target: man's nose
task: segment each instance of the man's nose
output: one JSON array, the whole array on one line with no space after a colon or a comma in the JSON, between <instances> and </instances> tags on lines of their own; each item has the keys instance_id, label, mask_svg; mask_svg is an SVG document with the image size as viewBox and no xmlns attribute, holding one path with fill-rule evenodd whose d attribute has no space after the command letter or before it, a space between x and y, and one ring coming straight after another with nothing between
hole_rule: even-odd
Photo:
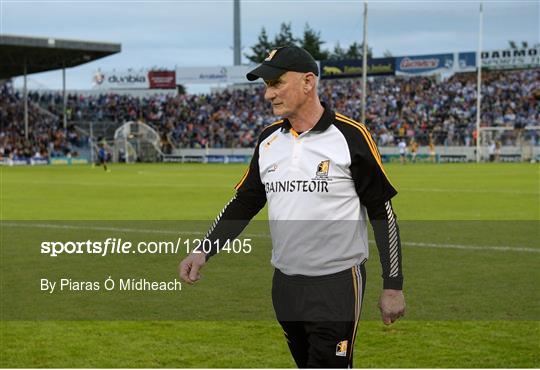
<instances>
[{"instance_id":1,"label":"man's nose","mask_svg":"<svg viewBox=\"0 0 540 370\"><path fill-rule=\"evenodd\" d=\"M272 88L267 88L264 95L265 100L269 100L270 101L274 99L275 97L275 93Z\"/></svg>"}]
</instances>

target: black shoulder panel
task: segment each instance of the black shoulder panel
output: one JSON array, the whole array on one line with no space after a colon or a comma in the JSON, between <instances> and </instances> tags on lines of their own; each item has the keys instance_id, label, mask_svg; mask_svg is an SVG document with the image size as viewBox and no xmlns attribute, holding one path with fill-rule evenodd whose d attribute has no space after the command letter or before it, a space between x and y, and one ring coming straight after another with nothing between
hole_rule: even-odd
<instances>
[{"instance_id":1,"label":"black shoulder panel","mask_svg":"<svg viewBox=\"0 0 540 370\"><path fill-rule=\"evenodd\" d=\"M284 122L284 120L279 120L265 127L261 133L258 140L258 144L264 140L269 137L272 133L281 128Z\"/></svg>"},{"instance_id":2,"label":"black shoulder panel","mask_svg":"<svg viewBox=\"0 0 540 370\"><path fill-rule=\"evenodd\" d=\"M366 126L336 112L336 118L334 124L340 131L346 139L348 145L351 158L350 170L355 184L356 191L360 198L362 204L369 208L371 205L382 204L391 199L397 192L390 182L385 172L380 154Z\"/></svg>"}]
</instances>

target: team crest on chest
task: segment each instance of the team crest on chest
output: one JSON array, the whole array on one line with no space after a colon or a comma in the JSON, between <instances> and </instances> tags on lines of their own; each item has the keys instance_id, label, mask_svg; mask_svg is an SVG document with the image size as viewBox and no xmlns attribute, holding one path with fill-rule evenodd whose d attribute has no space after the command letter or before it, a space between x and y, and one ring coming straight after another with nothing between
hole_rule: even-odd
<instances>
[{"instance_id":1,"label":"team crest on chest","mask_svg":"<svg viewBox=\"0 0 540 370\"><path fill-rule=\"evenodd\" d=\"M332 179L328 177L330 166L330 160L326 159L326 160L321 161L317 164L315 173L315 177L311 180L320 180L331 181Z\"/></svg>"},{"instance_id":2,"label":"team crest on chest","mask_svg":"<svg viewBox=\"0 0 540 370\"><path fill-rule=\"evenodd\" d=\"M328 177L328 173L330 164L330 160L324 160L319 163L317 167L316 174L317 177Z\"/></svg>"}]
</instances>

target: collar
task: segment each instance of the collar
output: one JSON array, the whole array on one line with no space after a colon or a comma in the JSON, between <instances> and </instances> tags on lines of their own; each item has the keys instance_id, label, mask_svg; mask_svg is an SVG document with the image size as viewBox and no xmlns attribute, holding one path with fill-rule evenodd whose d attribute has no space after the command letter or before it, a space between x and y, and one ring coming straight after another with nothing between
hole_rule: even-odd
<instances>
[{"instance_id":1,"label":"collar","mask_svg":"<svg viewBox=\"0 0 540 370\"><path fill-rule=\"evenodd\" d=\"M329 108L326 103L322 102L321 103L324 108L323 114L319 120L309 132L322 132L326 130L335 120L335 115L334 111ZM288 119L285 118L281 129L283 133L284 132L288 132L292 127Z\"/></svg>"}]
</instances>

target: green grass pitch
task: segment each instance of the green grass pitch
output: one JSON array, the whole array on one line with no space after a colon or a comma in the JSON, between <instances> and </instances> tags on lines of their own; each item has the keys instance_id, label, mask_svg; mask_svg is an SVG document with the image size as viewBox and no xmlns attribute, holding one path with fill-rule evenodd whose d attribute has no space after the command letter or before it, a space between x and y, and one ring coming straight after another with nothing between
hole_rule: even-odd
<instances>
[{"instance_id":1,"label":"green grass pitch","mask_svg":"<svg viewBox=\"0 0 540 370\"><path fill-rule=\"evenodd\" d=\"M378 317L376 302L381 287L380 270L375 248L371 245L366 295L355 347L355 367L540 367L540 230L540 191L539 168L537 164L421 164L409 165L389 164L386 169L399 194L393 201L402 232L407 317L391 326L385 327ZM1 325L0 367L240 367L295 367L279 326L272 318L270 291L272 268L269 263L270 242L265 238L250 257L217 256L204 268L201 282L182 291L185 303L177 309L186 314L182 320L114 320L42 321L2 320ZM5 267L13 256L5 253L10 223L32 220L60 224L64 221L201 220L210 223L233 194L233 187L245 171L244 165L156 164L112 165L110 173L88 166L0 167L0 185L2 232L2 284L14 277ZM162 265L163 271L173 273L182 255ZM19 276L31 274L33 265L29 259L28 266L15 273ZM35 229L28 232L38 235L54 231ZM267 213L264 209L255 219L264 220Z\"/></svg>"}]
</instances>

